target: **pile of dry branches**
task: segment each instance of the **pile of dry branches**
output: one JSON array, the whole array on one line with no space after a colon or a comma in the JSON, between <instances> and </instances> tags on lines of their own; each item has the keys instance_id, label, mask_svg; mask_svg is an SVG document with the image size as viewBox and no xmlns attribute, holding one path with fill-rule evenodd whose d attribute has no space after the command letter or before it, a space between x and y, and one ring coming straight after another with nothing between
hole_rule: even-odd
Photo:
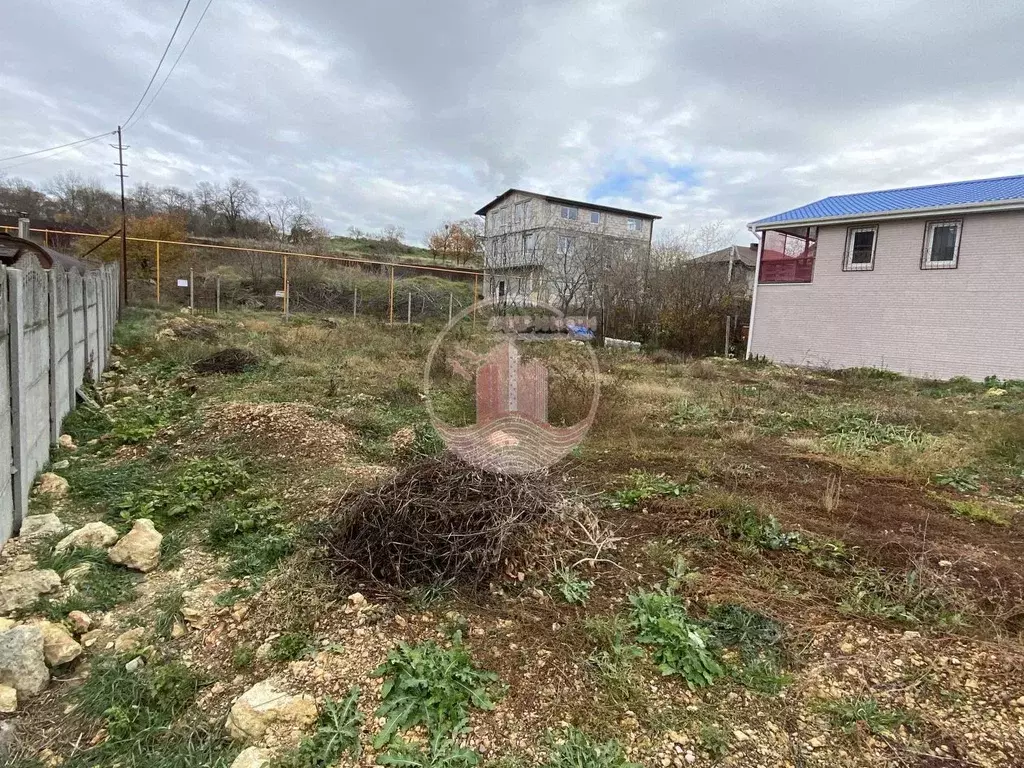
<instances>
[{"instance_id":1,"label":"pile of dry branches","mask_svg":"<svg viewBox=\"0 0 1024 768\"><path fill-rule=\"evenodd\" d=\"M525 476L500 475L480 470L450 455L415 464L381 486L343 498L323 539L329 566L338 576L383 592L430 585L449 585L479 590L504 573L514 573L538 535L557 515L562 498L545 473Z\"/></svg>"},{"instance_id":2,"label":"pile of dry branches","mask_svg":"<svg viewBox=\"0 0 1024 768\"><path fill-rule=\"evenodd\" d=\"M219 351L196 362L192 367L196 372L202 374L212 374L216 373L231 374L242 373L257 368L261 362L255 354L244 349L231 347Z\"/></svg>"}]
</instances>

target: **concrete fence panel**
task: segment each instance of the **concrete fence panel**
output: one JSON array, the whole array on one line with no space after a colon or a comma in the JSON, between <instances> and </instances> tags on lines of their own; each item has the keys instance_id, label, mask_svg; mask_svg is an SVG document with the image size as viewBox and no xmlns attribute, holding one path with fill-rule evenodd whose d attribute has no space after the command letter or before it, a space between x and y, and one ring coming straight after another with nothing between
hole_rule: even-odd
<instances>
[{"instance_id":1,"label":"concrete fence panel","mask_svg":"<svg viewBox=\"0 0 1024 768\"><path fill-rule=\"evenodd\" d=\"M12 437L12 418L9 410L8 415L0 419L0 542L4 541L12 535L14 528L14 505ZM0 403L10 403L10 355L9 312L6 269L0 264Z\"/></svg>"},{"instance_id":2,"label":"concrete fence panel","mask_svg":"<svg viewBox=\"0 0 1024 768\"><path fill-rule=\"evenodd\" d=\"M98 379L106 363L118 313L117 266L112 264L83 274L75 269L68 273L58 266L46 272L32 256L13 269L0 266L0 402L11 406L0 411L0 545L19 530L28 509L29 494L36 476L48 463L51 445L59 439L63 419L75 406L75 391L86 378Z\"/></svg>"}]
</instances>

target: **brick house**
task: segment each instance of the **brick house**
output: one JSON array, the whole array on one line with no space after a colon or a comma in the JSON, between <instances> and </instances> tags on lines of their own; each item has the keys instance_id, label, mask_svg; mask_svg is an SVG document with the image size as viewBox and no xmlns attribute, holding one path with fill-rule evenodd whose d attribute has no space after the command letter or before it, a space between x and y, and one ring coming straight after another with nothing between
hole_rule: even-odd
<instances>
[{"instance_id":1,"label":"brick house","mask_svg":"<svg viewBox=\"0 0 1024 768\"><path fill-rule=\"evenodd\" d=\"M748 227L761 238L747 353L789 364L838 368L869 365L919 377L1024 378L1024 175L836 196L755 221Z\"/></svg>"},{"instance_id":2,"label":"brick house","mask_svg":"<svg viewBox=\"0 0 1024 768\"><path fill-rule=\"evenodd\" d=\"M649 251L656 215L510 188L475 213L484 218L485 296L518 306L541 300L564 311L593 309L599 302L596 289L601 270L613 259L641 249Z\"/></svg>"}]
</instances>

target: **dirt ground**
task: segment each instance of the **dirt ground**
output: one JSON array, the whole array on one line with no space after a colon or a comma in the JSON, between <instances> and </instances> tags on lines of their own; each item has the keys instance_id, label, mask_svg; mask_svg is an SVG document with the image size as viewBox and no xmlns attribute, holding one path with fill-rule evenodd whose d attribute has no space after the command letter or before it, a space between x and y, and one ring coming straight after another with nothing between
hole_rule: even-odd
<instances>
[{"instance_id":1,"label":"dirt ground","mask_svg":"<svg viewBox=\"0 0 1024 768\"><path fill-rule=\"evenodd\" d=\"M284 765L372 765L387 752L374 746L383 681L372 674L398 643L449 642L458 631L476 666L499 675L494 710L473 709L457 743L476 751L483 766L619 766L621 762L559 762L558 742L571 726L600 742L616 740L629 760L644 766L1024 766L1024 383L918 382L872 371L801 371L718 360L687 361L622 352L600 354L602 397L597 422L579 450L551 471L565 493L592 511L598 543L590 556L555 556L495 581L483 595L429 590L400 599L356 599L361 586L332 580L316 540L343 495L376 484L419 456L437 450L419 393L423 361L435 330L340 320L332 327L299 317L288 325L245 314L206 320L209 339L174 338L160 312L136 311L119 328L117 363L95 389L103 414L76 413L65 427L78 447L54 450L52 469L70 482L66 500L34 499L34 513L55 511L69 527L103 519L123 534L142 504L164 534L160 567L132 577L129 593L89 609L94 629L77 660L54 669L48 690L1 717L13 726L13 765L231 765L244 743L226 739L223 726L234 701L261 680L322 703L360 687L361 755ZM660 674L649 648L626 629L627 662L611 669L598 665L604 628L634 616L630 596L657 588L669 591L695 622L709 627L721 606L736 606L780 629L770 648L772 667L760 677L726 645L715 651L728 672L706 687L690 687L680 674ZM144 627L142 642L121 661L141 656L149 673L179 662L200 681L165 729L199 733L188 747L111 752L119 721L82 697L94 666L118 654L113 643L133 627ZM259 368L232 375L197 375L190 364L230 345L255 353ZM0 555L0 580L35 560L50 562L52 543L11 541ZM566 602L553 561L591 585L582 601ZM11 615L18 622L67 616L39 604ZM72 606L68 579L46 604ZM290 755L300 736L272 746L275 760ZM298 638L299 653L279 653L283 636ZM215 525L224 514L235 515L228 534ZM754 534L732 524L737 519L757 522ZM257 509L255 522L237 510Z\"/></svg>"}]
</instances>

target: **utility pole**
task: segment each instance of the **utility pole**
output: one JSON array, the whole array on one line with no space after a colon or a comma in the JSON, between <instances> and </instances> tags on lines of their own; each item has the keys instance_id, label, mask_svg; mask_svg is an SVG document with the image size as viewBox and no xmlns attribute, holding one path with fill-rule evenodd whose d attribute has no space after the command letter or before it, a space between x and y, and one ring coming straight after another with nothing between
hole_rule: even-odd
<instances>
[{"instance_id":1,"label":"utility pole","mask_svg":"<svg viewBox=\"0 0 1024 768\"><path fill-rule=\"evenodd\" d=\"M120 304L123 308L127 303L128 268L127 261L126 226L126 206L124 186L125 173L124 175L123 151L125 147L122 140L122 129L120 124L117 129L118 141L117 146L119 159L117 164L119 168L120 190L121 222L121 300Z\"/></svg>"}]
</instances>

